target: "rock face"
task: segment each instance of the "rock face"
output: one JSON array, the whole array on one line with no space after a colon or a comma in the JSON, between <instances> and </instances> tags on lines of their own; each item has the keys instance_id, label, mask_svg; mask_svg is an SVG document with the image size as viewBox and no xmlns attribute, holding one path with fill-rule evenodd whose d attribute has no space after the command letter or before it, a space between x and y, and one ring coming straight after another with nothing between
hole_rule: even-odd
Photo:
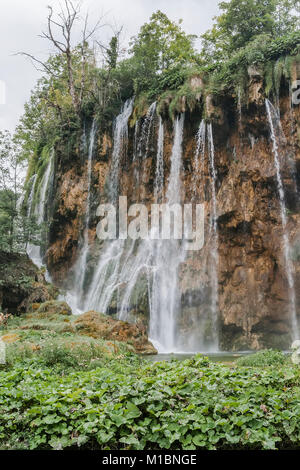
<instances>
[{"instance_id":1,"label":"rock face","mask_svg":"<svg viewBox=\"0 0 300 470\"><path fill-rule=\"evenodd\" d=\"M258 69L250 68L249 73L248 101L238 110L234 97L229 96L215 100L210 95L202 104L207 107L207 116L212 121L215 146L217 217L219 242L218 287L219 332L220 350L257 349L265 347L288 347L290 343L290 311L288 282L284 258L283 233L275 167L262 87L262 78ZM64 163L63 154L58 154L57 196L56 210L50 232L50 243L47 254L48 267L57 283L62 283L77 257L85 203L87 196L86 177L87 165L78 154ZM280 144L280 160L287 210L287 232L290 240L299 318L300 310L300 224L298 192L300 185L300 105L291 109L288 83L282 83L279 102L282 129L285 135ZM199 253L188 256L182 267L180 276L182 331L192 332L200 323L208 306L211 290L207 272L203 267L208 258L209 247L205 246ZM120 194L128 195L129 203L144 201L148 206L154 201L153 196L157 148L157 121L149 141L147 158L137 162L133 157L135 145L133 128L129 128L128 156L121 161L120 184ZM89 234L92 254L97 220L94 213L98 203L106 200L105 184L112 152L112 136L99 132L97 150L93 163L92 186L92 214ZM195 138L201 119L201 111L186 112L183 147L183 167L181 172L183 187L182 199L189 203L192 198L193 162L196 146ZM208 237L209 218L211 214L210 173L209 163L206 155L201 184L196 187L197 200L204 203L206 215L205 236ZM165 182L168 178L173 138L173 125L169 119L165 119L164 158ZM99 326L92 312L78 320L78 325L88 329L88 323L101 330L105 323L102 317ZM124 332L119 329L116 335L126 334L130 326L123 326ZM113 329L113 320L107 319L109 327ZM137 171L139 175L139 184L135 178Z\"/></svg>"},{"instance_id":2,"label":"rock face","mask_svg":"<svg viewBox=\"0 0 300 470\"><path fill-rule=\"evenodd\" d=\"M76 329L81 335L85 334L94 338L100 338L106 340L123 342L132 344L136 353L145 355L150 354L157 354L156 350L147 338L146 330L142 325L136 324L132 324L114 319L106 315L93 311L91 311L79 316L75 322Z\"/></svg>"}]
</instances>

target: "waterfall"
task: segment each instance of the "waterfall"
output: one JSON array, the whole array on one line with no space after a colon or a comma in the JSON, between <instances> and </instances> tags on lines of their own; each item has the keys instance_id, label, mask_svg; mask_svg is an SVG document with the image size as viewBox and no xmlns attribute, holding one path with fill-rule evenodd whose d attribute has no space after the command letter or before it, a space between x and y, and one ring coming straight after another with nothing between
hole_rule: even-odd
<instances>
[{"instance_id":1,"label":"waterfall","mask_svg":"<svg viewBox=\"0 0 300 470\"><path fill-rule=\"evenodd\" d=\"M281 174L280 160L278 142L276 130L276 126L280 125L279 121L279 117L274 107L268 99L266 99L266 109L270 130L271 138L273 145L272 149L274 157L274 161L276 172L277 186L279 197L281 218L283 234L283 247L286 275L288 281L289 291L290 315L293 340L297 339L299 333L296 309L296 304L295 289L293 271L293 266L291 260L291 254L290 245L287 227L287 218L285 200L285 196Z\"/></svg>"},{"instance_id":2,"label":"waterfall","mask_svg":"<svg viewBox=\"0 0 300 470\"><path fill-rule=\"evenodd\" d=\"M121 113L117 117L115 122L114 135L114 145L110 173L110 192L111 202L116 203L118 198L119 190L119 176L121 159L126 153L127 149L128 131L128 120L132 113L134 100L129 98L125 103Z\"/></svg>"},{"instance_id":3,"label":"waterfall","mask_svg":"<svg viewBox=\"0 0 300 470\"><path fill-rule=\"evenodd\" d=\"M215 164L214 146L212 124L207 124L202 119L195 137L196 143L196 147L194 155L192 186L192 200L197 203L198 200L205 201L205 179L204 170L207 156L210 175L210 214L208 228L205 240L205 246L201 253L197 252L188 253L188 261L194 261L200 264L201 268L198 272L196 297L200 295L203 300L197 302L197 308L192 294L186 295L186 303L188 309L192 308L197 309L197 313L191 321L193 325L189 338L190 347L197 350L214 352L218 351L219 347L218 325L219 321L218 303L218 266L219 262L218 247L216 185L217 175Z\"/></svg>"},{"instance_id":4,"label":"waterfall","mask_svg":"<svg viewBox=\"0 0 300 470\"><path fill-rule=\"evenodd\" d=\"M241 91L241 87L239 86L237 91L238 99L237 108L238 106L238 122L239 130L241 133L242 127L242 102Z\"/></svg>"},{"instance_id":5,"label":"waterfall","mask_svg":"<svg viewBox=\"0 0 300 470\"><path fill-rule=\"evenodd\" d=\"M183 242L176 240L154 240L150 238L146 240L118 240L105 242L100 254L97 265L89 291L86 297L85 310L94 309L108 314L113 303L120 319L130 320L130 309L134 295L141 282L145 281L146 288L149 297L150 311L150 334L151 338L161 351L176 351L176 342L177 318L180 307L180 294L178 286L179 266L184 259ZM166 197L168 204L180 202L181 184L182 146L184 114L174 123L174 140L171 158L171 166ZM156 183L157 190L163 186L163 123L160 122L158 139ZM117 159L116 151L122 152L122 146L127 144L119 141L121 135L127 135L124 131L115 133L114 149L113 153Z\"/></svg>"},{"instance_id":6,"label":"waterfall","mask_svg":"<svg viewBox=\"0 0 300 470\"><path fill-rule=\"evenodd\" d=\"M159 118L158 143L157 148L157 152L156 173L154 187L154 192L155 200L161 199L163 191L164 183L164 164L163 160L164 156L164 127L161 116Z\"/></svg>"},{"instance_id":7,"label":"waterfall","mask_svg":"<svg viewBox=\"0 0 300 470\"><path fill-rule=\"evenodd\" d=\"M146 114L141 130L141 135L139 140L138 149L138 155L141 160L148 158L150 140L152 128L153 123L155 114L156 106L156 102L153 102L150 106Z\"/></svg>"},{"instance_id":8,"label":"waterfall","mask_svg":"<svg viewBox=\"0 0 300 470\"><path fill-rule=\"evenodd\" d=\"M145 308L149 311L149 337L160 353L190 351L209 345L214 350L218 350L218 235L217 231L216 174L212 125L207 126L202 120L196 138L196 149L194 159L195 177L194 186L195 192L199 183L203 184L206 144L207 138L211 180L211 201L209 245L209 263L211 286L211 306L209 314L205 311L200 327L210 321L212 325L208 340L203 340L205 333L189 333L193 338L193 343L190 342L181 323L182 319L181 293L179 284L181 264L187 260L186 241L173 239L167 240L159 238L160 226L153 226L148 238L144 240L120 239L103 241L95 270L87 294L83 295L85 276L88 245L89 207L86 215L84 245L77 267L76 295L80 295L82 311L86 311L91 309L107 314L117 313L119 319L132 322L137 321L137 314ZM164 202L170 205L182 203L182 153L184 122L184 113L174 120L174 134L172 150L170 158L170 168ZM111 202L116 202L119 195L119 173L121 157L126 155L128 134L128 122L133 106L132 100L125 103L121 113L116 120L113 147L112 175L109 182L110 186ZM136 124L134 153L136 162L145 160L149 146L151 130L153 125L156 102L150 106L142 126ZM159 117L158 126L154 189L154 202L162 201L164 186L164 123ZM93 129L90 139L88 186L90 190L90 178L93 141ZM140 307L142 298L145 307Z\"/></svg>"},{"instance_id":9,"label":"waterfall","mask_svg":"<svg viewBox=\"0 0 300 470\"><path fill-rule=\"evenodd\" d=\"M31 189L28 197L27 204L27 217L29 220L32 214L33 205L33 201L35 190L37 178L36 174L31 177L30 181L31 185ZM32 244L28 242L26 249L26 251L29 257L35 262L34 260L37 259L39 263L40 261L38 257L40 251L40 247Z\"/></svg>"},{"instance_id":10,"label":"waterfall","mask_svg":"<svg viewBox=\"0 0 300 470\"><path fill-rule=\"evenodd\" d=\"M160 352L175 352L178 348L177 327L181 296L178 283L180 264L185 260L185 254L184 243L178 240L170 239L172 240L158 240L152 243L153 271L153 277L151 290L149 335L153 343ZM176 119L174 126L174 140L171 158L171 167L166 195L166 202L170 204L180 203L181 185L182 149L184 118L184 113Z\"/></svg>"},{"instance_id":11,"label":"waterfall","mask_svg":"<svg viewBox=\"0 0 300 470\"><path fill-rule=\"evenodd\" d=\"M52 148L46 170L43 176L40 184L40 188L38 200L35 206L33 208L33 200L36 189L37 175L34 175L33 182L31 190L28 201L28 216L33 215L35 216L37 224L39 225L43 224L46 220L47 216L47 203L50 189L53 184L54 172L54 159L55 155L54 150ZM43 264L41 249L40 245L28 244L27 253L35 265L36 264L40 268Z\"/></svg>"},{"instance_id":12,"label":"waterfall","mask_svg":"<svg viewBox=\"0 0 300 470\"><path fill-rule=\"evenodd\" d=\"M218 268L219 264L218 245L217 209L216 192L216 187L217 175L215 165L215 155L212 125L211 122L208 126L208 137L209 157L211 176L211 209L210 220L211 254L211 287L212 291L211 296L212 333L211 345L216 351L218 348L218 283Z\"/></svg>"},{"instance_id":13,"label":"waterfall","mask_svg":"<svg viewBox=\"0 0 300 470\"><path fill-rule=\"evenodd\" d=\"M198 185L202 184L202 191L203 193L204 186L203 182L204 170L205 148L206 134L206 124L204 120L202 120L199 127L196 137L196 148L194 158L194 162L193 185L193 199L196 199L197 193ZM201 155L201 160L199 159Z\"/></svg>"},{"instance_id":14,"label":"waterfall","mask_svg":"<svg viewBox=\"0 0 300 470\"><path fill-rule=\"evenodd\" d=\"M27 217L29 218L32 212L33 198L35 190L36 180L37 180L37 176L36 174L32 176L30 180L31 186L31 188L27 202Z\"/></svg>"},{"instance_id":15,"label":"waterfall","mask_svg":"<svg viewBox=\"0 0 300 470\"><path fill-rule=\"evenodd\" d=\"M88 151L87 170L87 195L85 213L84 226L83 243L78 260L77 260L74 270L75 274L73 283L75 288L67 294L67 301L74 312L82 312L82 309L84 297L84 287L87 271L87 262L89 250L89 234L90 212L91 192L92 170L92 165L95 140L97 130L96 125L96 121L94 118L90 131ZM85 141L85 148L87 147L87 143Z\"/></svg>"},{"instance_id":16,"label":"waterfall","mask_svg":"<svg viewBox=\"0 0 300 470\"><path fill-rule=\"evenodd\" d=\"M35 208L35 215L37 216L37 220L38 226L44 222L47 215L46 212L46 207L48 192L50 187L50 183L52 179L54 172L54 166L53 168L54 160L54 150L52 149L50 153L50 158L44 175L41 182L40 189L40 193L39 197L38 202Z\"/></svg>"},{"instance_id":17,"label":"waterfall","mask_svg":"<svg viewBox=\"0 0 300 470\"><path fill-rule=\"evenodd\" d=\"M85 310L94 309L106 313L110 302L115 292L120 263L124 248L124 240L106 241L101 250L98 261L97 266L93 275L92 281L86 296L85 305L84 303ZM109 185L110 195L112 203L116 204L119 193L119 174L121 157L126 154L128 135L128 121L132 113L134 100L130 99L125 102L121 112L117 117L115 122L111 171Z\"/></svg>"}]
</instances>

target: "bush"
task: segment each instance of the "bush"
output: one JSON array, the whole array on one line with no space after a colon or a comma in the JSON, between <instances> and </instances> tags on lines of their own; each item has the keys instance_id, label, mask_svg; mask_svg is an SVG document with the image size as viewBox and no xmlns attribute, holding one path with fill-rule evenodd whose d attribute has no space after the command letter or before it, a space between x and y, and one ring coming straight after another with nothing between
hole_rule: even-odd
<instances>
[{"instance_id":1,"label":"bush","mask_svg":"<svg viewBox=\"0 0 300 470\"><path fill-rule=\"evenodd\" d=\"M287 362L287 358L285 354L281 351L274 350L270 349L271 350L263 350L251 355L239 358L236 362L238 366L256 367L271 366L283 365Z\"/></svg>"}]
</instances>

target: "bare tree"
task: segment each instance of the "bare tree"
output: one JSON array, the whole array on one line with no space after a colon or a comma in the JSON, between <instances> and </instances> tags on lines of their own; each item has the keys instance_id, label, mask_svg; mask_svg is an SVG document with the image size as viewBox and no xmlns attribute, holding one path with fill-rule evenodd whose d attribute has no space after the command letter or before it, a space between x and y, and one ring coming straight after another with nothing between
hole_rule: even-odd
<instances>
[{"instance_id":1,"label":"bare tree","mask_svg":"<svg viewBox=\"0 0 300 470\"><path fill-rule=\"evenodd\" d=\"M81 2L75 3L71 0L65 0L61 6L59 11L56 15L52 7L48 5L47 27L46 31L42 32L41 37L49 41L54 46L58 53L63 55L66 59L68 82L68 88L74 109L78 113L80 112L86 81L86 69L88 50L88 43L95 34L97 30L105 25L101 23L103 16L91 27L89 25L89 18L87 13L82 19L80 12L81 12ZM80 87L76 86L75 81L74 61L73 59L75 46L78 46L81 54L81 74ZM31 54L21 52L21 54L28 57L50 75L56 75L47 62L41 60ZM83 22L83 27L80 40L75 45L74 36L76 23Z\"/></svg>"}]
</instances>

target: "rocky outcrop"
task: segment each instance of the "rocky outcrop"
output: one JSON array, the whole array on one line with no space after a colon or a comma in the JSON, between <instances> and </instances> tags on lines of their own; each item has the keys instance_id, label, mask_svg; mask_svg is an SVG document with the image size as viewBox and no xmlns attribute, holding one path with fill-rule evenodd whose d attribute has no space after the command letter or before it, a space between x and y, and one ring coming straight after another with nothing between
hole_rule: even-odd
<instances>
[{"instance_id":1,"label":"rocky outcrop","mask_svg":"<svg viewBox=\"0 0 300 470\"><path fill-rule=\"evenodd\" d=\"M32 262L27 255L12 253L0 252L0 311L16 314L28 311L33 303L40 302L45 302L51 300L57 296L57 289L45 281L44 275Z\"/></svg>"},{"instance_id":2,"label":"rocky outcrop","mask_svg":"<svg viewBox=\"0 0 300 470\"><path fill-rule=\"evenodd\" d=\"M45 317L45 318L50 317L53 315L59 315L68 316L72 315L72 311L68 304L64 301L60 301L52 300L53 301L48 301L41 304L35 304L32 306L36 313L40 318Z\"/></svg>"},{"instance_id":3,"label":"rocky outcrop","mask_svg":"<svg viewBox=\"0 0 300 470\"><path fill-rule=\"evenodd\" d=\"M157 354L157 352L147 337L146 330L141 324L131 324L127 322L116 320L106 315L92 311L91 311L77 317L79 318L74 322L76 329L81 335L85 335L106 340L122 342L128 343L132 345L136 353L146 355L153 354Z\"/></svg>"}]
</instances>

